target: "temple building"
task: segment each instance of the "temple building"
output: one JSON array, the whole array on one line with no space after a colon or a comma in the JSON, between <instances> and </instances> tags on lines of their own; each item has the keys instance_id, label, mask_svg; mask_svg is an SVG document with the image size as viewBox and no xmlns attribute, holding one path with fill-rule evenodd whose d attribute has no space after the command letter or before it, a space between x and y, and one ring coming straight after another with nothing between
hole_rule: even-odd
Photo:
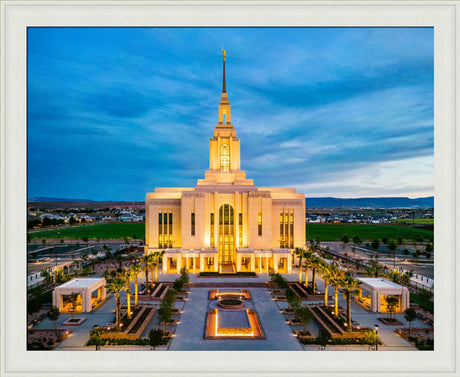
<instances>
[{"instance_id":1,"label":"temple building","mask_svg":"<svg viewBox=\"0 0 460 377\"><path fill-rule=\"evenodd\" d=\"M305 196L292 188L258 188L240 167L240 141L231 120L231 108L226 88L225 63L225 51L223 51L223 80L221 97L218 109L218 122L209 143L209 169L205 173L204 179L198 179L196 186L188 188L155 188L154 193L146 193L146 239L145 254L150 254L159 249L164 251L162 268L164 273L174 273L185 267L192 273L207 271L226 273L240 271L267 272L271 269L281 273L291 273L293 259L292 252L295 247L305 247Z\"/></svg>"}]
</instances>

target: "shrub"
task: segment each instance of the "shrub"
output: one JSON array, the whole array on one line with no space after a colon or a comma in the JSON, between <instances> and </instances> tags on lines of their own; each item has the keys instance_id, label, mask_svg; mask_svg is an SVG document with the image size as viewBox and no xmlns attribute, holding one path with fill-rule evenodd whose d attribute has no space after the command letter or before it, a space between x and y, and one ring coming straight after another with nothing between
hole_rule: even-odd
<instances>
[{"instance_id":1,"label":"shrub","mask_svg":"<svg viewBox=\"0 0 460 377\"><path fill-rule=\"evenodd\" d=\"M156 347L157 346L162 344L163 332L161 329L157 328L153 329L151 329L149 333L149 344L153 347L154 351Z\"/></svg>"}]
</instances>

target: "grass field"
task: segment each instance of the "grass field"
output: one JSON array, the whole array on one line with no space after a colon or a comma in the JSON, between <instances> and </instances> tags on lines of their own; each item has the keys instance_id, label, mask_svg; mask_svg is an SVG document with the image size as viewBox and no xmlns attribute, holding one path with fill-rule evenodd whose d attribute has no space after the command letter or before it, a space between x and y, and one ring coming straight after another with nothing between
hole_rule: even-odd
<instances>
[{"instance_id":1,"label":"grass field","mask_svg":"<svg viewBox=\"0 0 460 377\"><path fill-rule=\"evenodd\" d=\"M380 240L384 237L391 239L401 238L405 240L412 240L421 237L427 240L433 239L434 233L432 230L418 229L400 225L361 224L307 224L307 239L309 240L318 236L319 236L320 241L335 241L340 240L346 234L350 239L355 236L359 236L362 240L371 241L375 238Z\"/></svg>"},{"instance_id":2,"label":"grass field","mask_svg":"<svg viewBox=\"0 0 460 377\"><path fill-rule=\"evenodd\" d=\"M320 241L338 241L346 234L350 239L355 236L359 236L363 240L381 239L386 236L389 239L394 239L401 238L405 240L412 240L421 237L427 240L433 239L434 235L433 230L418 229L400 225L346 224L307 224L307 239L311 239L319 236ZM72 239L81 239L84 237L91 239L123 239L124 237L140 239L145 238L145 223L100 223L73 227L29 233L30 238L47 239L57 239L61 238Z\"/></svg>"},{"instance_id":3,"label":"grass field","mask_svg":"<svg viewBox=\"0 0 460 377\"><path fill-rule=\"evenodd\" d=\"M30 238L49 239L58 239L62 238L69 239L81 239L86 236L90 239L123 239L124 237L140 239L145 239L145 223L100 223L98 224L93 224L57 229L35 232L29 233Z\"/></svg>"},{"instance_id":4,"label":"grass field","mask_svg":"<svg viewBox=\"0 0 460 377\"><path fill-rule=\"evenodd\" d=\"M433 225L434 223L434 219L397 219L396 221L401 223L412 224L412 223L418 225Z\"/></svg>"}]
</instances>

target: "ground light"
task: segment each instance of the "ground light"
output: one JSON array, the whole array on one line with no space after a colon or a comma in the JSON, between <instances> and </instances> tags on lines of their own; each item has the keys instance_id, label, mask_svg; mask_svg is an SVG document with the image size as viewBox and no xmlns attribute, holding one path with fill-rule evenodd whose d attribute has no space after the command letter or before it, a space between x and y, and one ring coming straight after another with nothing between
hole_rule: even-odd
<instances>
[{"instance_id":1,"label":"ground light","mask_svg":"<svg viewBox=\"0 0 460 377\"><path fill-rule=\"evenodd\" d=\"M379 325L377 324L375 324L374 327L376 334L375 349L377 352L378 350L378 335Z\"/></svg>"}]
</instances>

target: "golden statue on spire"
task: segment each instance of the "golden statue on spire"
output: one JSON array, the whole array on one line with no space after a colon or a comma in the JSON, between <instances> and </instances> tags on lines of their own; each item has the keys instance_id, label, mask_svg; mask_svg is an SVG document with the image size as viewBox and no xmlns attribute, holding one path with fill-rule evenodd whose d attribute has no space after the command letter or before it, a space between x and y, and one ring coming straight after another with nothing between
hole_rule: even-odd
<instances>
[{"instance_id":1,"label":"golden statue on spire","mask_svg":"<svg viewBox=\"0 0 460 377\"><path fill-rule=\"evenodd\" d=\"M221 48L223 55L223 60L225 61L226 56L226 52L224 48L223 50L222 46Z\"/></svg>"}]
</instances>

